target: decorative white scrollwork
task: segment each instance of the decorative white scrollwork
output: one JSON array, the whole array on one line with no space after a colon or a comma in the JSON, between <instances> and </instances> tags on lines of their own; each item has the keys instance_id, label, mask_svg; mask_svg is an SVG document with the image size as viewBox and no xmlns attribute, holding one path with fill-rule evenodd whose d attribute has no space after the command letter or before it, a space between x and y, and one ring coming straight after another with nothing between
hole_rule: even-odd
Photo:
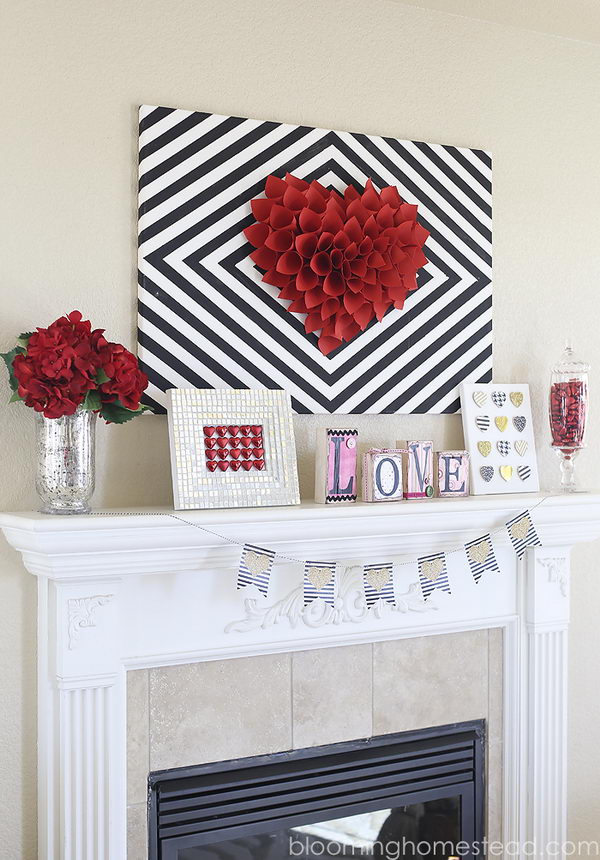
<instances>
[{"instance_id":1,"label":"decorative white scrollwork","mask_svg":"<svg viewBox=\"0 0 600 860\"><path fill-rule=\"evenodd\" d=\"M95 615L97 608L106 604L115 596L111 594L105 595L96 595L87 597L68 599L68 646L69 650L73 650L78 647L80 639L80 633L82 629L96 626Z\"/></svg>"},{"instance_id":2,"label":"decorative white scrollwork","mask_svg":"<svg viewBox=\"0 0 600 860\"><path fill-rule=\"evenodd\" d=\"M382 618L387 611L394 611L402 613L435 611L438 607L432 601L424 602L418 582L411 583L407 591L396 595L396 602L394 606L380 601L369 610L366 604L362 582L362 567L354 565L345 569L338 577L338 585L335 605L331 606L322 600L313 601L305 607L303 597L303 587L299 586L282 599L271 605L267 605L255 598L247 598L244 602L245 618L230 622L225 628L225 632L247 632L259 629L267 629L278 623L286 618L293 629L300 623L312 628L318 628L326 625L347 622L359 623L365 620L371 611L373 617Z\"/></svg>"},{"instance_id":3,"label":"decorative white scrollwork","mask_svg":"<svg viewBox=\"0 0 600 860\"><path fill-rule=\"evenodd\" d=\"M563 597L567 597L568 593L568 579L567 562L565 557L561 556L559 557L552 557L538 558L537 563L548 571L548 582L557 584L559 588L560 592Z\"/></svg>"}]
</instances>

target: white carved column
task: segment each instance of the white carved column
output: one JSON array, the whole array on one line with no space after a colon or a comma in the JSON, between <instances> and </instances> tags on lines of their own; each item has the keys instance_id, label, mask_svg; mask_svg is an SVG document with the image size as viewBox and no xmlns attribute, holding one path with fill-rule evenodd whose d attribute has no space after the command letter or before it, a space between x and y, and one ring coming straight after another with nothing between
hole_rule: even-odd
<instances>
[{"instance_id":1,"label":"white carved column","mask_svg":"<svg viewBox=\"0 0 600 860\"><path fill-rule=\"evenodd\" d=\"M567 656L569 609L569 583L570 569L569 548L549 547L528 550L526 566L526 610L525 614L526 644L526 706L528 730L526 742L527 754L525 759L527 788L525 838L536 844L536 858L563 858L560 848L567 838L567 781L566 763L567 741Z\"/></svg>"},{"instance_id":2,"label":"white carved column","mask_svg":"<svg viewBox=\"0 0 600 860\"><path fill-rule=\"evenodd\" d=\"M123 860L125 856L125 775L126 771L125 710L125 671L121 664L118 616L120 579L102 580L102 590L98 592L98 583L72 580L61 581L38 578L39 629L48 633L39 637L38 678L39 856L52 860Z\"/></svg>"}]
</instances>

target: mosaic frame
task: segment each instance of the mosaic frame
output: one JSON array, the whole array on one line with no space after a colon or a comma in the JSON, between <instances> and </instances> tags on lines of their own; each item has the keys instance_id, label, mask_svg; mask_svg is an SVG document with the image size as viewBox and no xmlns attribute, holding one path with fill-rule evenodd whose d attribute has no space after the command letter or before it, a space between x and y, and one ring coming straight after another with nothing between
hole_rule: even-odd
<instances>
[{"instance_id":1,"label":"mosaic frame","mask_svg":"<svg viewBox=\"0 0 600 860\"><path fill-rule=\"evenodd\" d=\"M299 504L300 500L290 394L280 390L174 388L169 390L167 406L174 501L174 509L181 510L287 505ZM210 471L205 456L204 427L212 425L247 425L261 425L264 451L264 470Z\"/></svg>"}]
</instances>

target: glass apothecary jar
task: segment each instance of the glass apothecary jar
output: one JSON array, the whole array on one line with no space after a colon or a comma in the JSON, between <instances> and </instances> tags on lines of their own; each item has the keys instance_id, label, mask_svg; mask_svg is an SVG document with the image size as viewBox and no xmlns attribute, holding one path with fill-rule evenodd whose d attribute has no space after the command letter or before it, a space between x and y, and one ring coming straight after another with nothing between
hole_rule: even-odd
<instances>
[{"instance_id":1,"label":"glass apothecary jar","mask_svg":"<svg viewBox=\"0 0 600 860\"><path fill-rule=\"evenodd\" d=\"M568 341L566 347L558 362L552 368L549 403L549 416L552 445L560 458L561 476L561 489L565 492L576 492L574 471L574 461L580 450L585 447L585 438L589 401L588 380L590 365L578 357Z\"/></svg>"}]
</instances>

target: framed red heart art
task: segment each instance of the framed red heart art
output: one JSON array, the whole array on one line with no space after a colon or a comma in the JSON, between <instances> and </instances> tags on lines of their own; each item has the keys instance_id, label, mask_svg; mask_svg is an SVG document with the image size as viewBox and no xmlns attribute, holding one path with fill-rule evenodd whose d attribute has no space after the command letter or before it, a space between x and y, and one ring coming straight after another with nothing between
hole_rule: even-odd
<instances>
[{"instance_id":1,"label":"framed red heart art","mask_svg":"<svg viewBox=\"0 0 600 860\"><path fill-rule=\"evenodd\" d=\"M168 414L175 509L221 508L299 504L299 495L295 446L289 394L284 391L176 388L168 391Z\"/></svg>"},{"instance_id":2,"label":"framed red heart art","mask_svg":"<svg viewBox=\"0 0 600 860\"><path fill-rule=\"evenodd\" d=\"M492 356L491 225L491 158L481 150L145 105L139 111L139 357L150 382L146 395L155 411L164 411L169 387L283 389L289 393L296 413L442 413L459 411L459 384L491 380Z\"/></svg>"}]
</instances>

